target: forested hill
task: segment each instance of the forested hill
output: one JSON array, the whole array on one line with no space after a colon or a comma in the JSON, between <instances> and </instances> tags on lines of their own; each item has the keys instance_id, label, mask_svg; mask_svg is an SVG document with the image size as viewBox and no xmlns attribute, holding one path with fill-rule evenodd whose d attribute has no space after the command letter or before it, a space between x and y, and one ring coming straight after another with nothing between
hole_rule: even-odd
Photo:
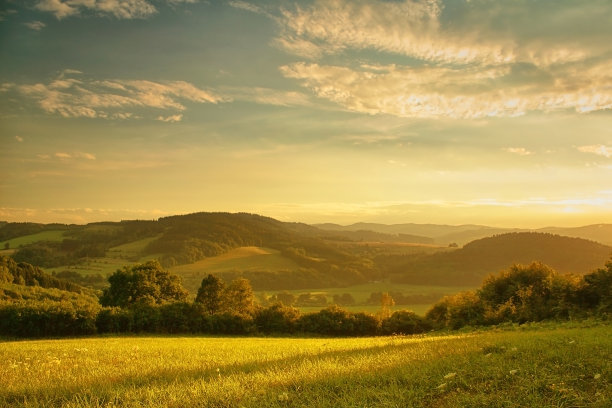
<instances>
[{"instance_id":1,"label":"forested hill","mask_svg":"<svg viewBox=\"0 0 612 408\"><path fill-rule=\"evenodd\" d=\"M0 231L6 228L3 245L15 260L47 268L62 268L72 265L82 265L92 259L104 259L115 262L117 257L129 262L158 259L165 268L195 263L206 258L211 258L241 247L264 247L276 251L294 266L291 270L263 270L251 271L248 275L239 269L235 272L252 280L255 284L269 286L271 282L284 287L329 287L361 283L380 278L372 262L343 250L325 240L329 233L308 225L299 223L286 223L268 217L244 213L196 213L167 217L154 221L130 221L95 223L84 225L63 225L53 229L40 224L10 223L0 227ZM19 236L20 231L31 235Z\"/></svg>"},{"instance_id":2,"label":"forested hill","mask_svg":"<svg viewBox=\"0 0 612 408\"><path fill-rule=\"evenodd\" d=\"M567 228L563 227L550 227L535 229L501 228L479 225L454 225L420 224L409 223L405 224L394 224L390 225L373 223L358 223L345 226L327 223L314 225L323 230L348 232L355 231L369 231L394 235L402 234L426 237L441 245L447 245L451 243L463 245L477 239L489 237L496 235L514 232L536 232L551 233L559 235L587 239L607 245L612 245L612 224L596 224L578 227Z\"/></svg>"},{"instance_id":3,"label":"forested hill","mask_svg":"<svg viewBox=\"0 0 612 408\"><path fill-rule=\"evenodd\" d=\"M53 288L78 293L86 292L88 294L92 294L91 290L82 287L72 282L57 278L45 272L39 268L26 263L17 263L12 258L0 255L0 284L6 283L11 284L15 284L29 286L38 286L44 288Z\"/></svg>"},{"instance_id":4,"label":"forested hill","mask_svg":"<svg viewBox=\"0 0 612 408\"><path fill-rule=\"evenodd\" d=\"M591 272L609 259L612 254L612 247L586 240L544 233L525 232L527 233L509 233L473 241L458 250L414 257L406 257L398 256L388 260L386 271L394 282L418 284L477 285L490 273L496 273L514 264L529 264L534 261L541 261L561 273L585 274Z\"/></svg>"}]
</instances>

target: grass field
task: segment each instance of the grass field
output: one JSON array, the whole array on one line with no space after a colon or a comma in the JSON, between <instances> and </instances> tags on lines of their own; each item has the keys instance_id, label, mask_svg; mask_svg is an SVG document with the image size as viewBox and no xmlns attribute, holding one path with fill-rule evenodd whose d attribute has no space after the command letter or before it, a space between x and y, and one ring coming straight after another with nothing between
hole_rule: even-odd
<instances>
[{"instance_id":1,"label":"grass field","mask_svg":"<svg viewBox=\"0 0 612 408\"><path fill-rule=\"evenodd\" d=\"M391 312L406 310L412 311L419 315L424 316L427 311L431 308L432 304L415 304L409 305L394 306L390 308ZM339 306L343 309L352 312L367 312L375 315L381 311L381 305L351 305L349 306ZM302 313L309 313L318 312L326 307L318 306L295 306Z\"/></svg>"},{"instance_id":2,"label":"grass field","mask_svg":"<svg viewBox=\"0 0 612 408\"><path fill-rule=\"evenodd\" d=\"M462 287L432 286L401 284L386 282L374 282L366 284L357 285L341 288L290 290L285 292L293 293L297 297L299 294L309 292L313 294L322 294L326 296L329 302L332 302L334 294L340 295L347 293L351 294L356 301L356 305L352 306L343 306L341 307L352 312L362 312L377 313L381 309L380 305L364 305L363 303L369 298L371 293L380 292L400 292L405 295L434 295L436 300L430 303L419 303L404 305L397 305L391 308L392 311L403 310L410 310L420 315L424 315L427 310L438 300L444 296L475 288L470 286ZM316 312L324 307L298 307L303 313ZM264 294L272 295L280 291L257 291L256 293L260 298Z\"/></svg>"},{"instance_id":3,"label":"grass field","mask_svg":"<svg viewBox=\"0 0 612 408\"><path fill-rule=\"evenodd\" d=\"M37 242L43 241L60 242L65 238L63 234L67 231L61 230L51 230L29 235L22 236L5 241L0 242L0 248L4 248L6 243L9 242L9 248L18 248L23 245L31 244Z\"/></svg>"},{"instance_id":4,"label":"grass field","mask_svg":"<svg viewBox=\"0 0 612 408\"><path fill-rule=\"evenodd\" d=\"M170 272L181 276L184 286L194 295L197 291L203 278L209 274L213 274L223 278L223 274L227 272L238 271L271 271L292 270L300 268L297 264L288 258L284 257L279 251L273 249L256 247L240 247L218 256L207 258L191 264L177 266L170 268Z\"/></svg>"},{"instance_id":5,"label":"grass field","mask_svg":"<svg viewBox=\"0 0 612 408\"><path fill-rule=\"evenodd\" d=\"M516 328L471 333L417 337L339 338L334 339L284 338L125 337L7 342L0 343L0 406L25 407L395 407L609 407L612 400L612 326L599 323L569 324L560 325L528 325Z\"/></svg>"},{"instance_id":6,"label":"grass field","mask_svg":"<svg viewBox=\"0 0 612 408\"><path fill-rule=\"evenodd\" d=\"M153 241L159 238L159 235L135 241L125 244L113 247L108 250L106 254L108 258L117 258L126 259L134 261L140 260L143 252L147 245Z\"/></svg>"}]
</instances>

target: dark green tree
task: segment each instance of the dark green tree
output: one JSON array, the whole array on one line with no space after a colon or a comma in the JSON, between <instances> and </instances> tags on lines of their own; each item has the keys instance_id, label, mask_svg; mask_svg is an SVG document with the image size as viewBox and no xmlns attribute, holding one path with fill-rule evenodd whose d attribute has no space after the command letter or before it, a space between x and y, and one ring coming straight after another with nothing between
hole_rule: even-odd
<instances>
[{"instance_id":1,"label":"dark green tree","mask_svg":"<svg viewBox=\"0 0 612 408\"><path fill-rule=\"evenodd\" d=\"M183 301L187 298L188 292L182 287L180 277L163 270L158 261L151 261L146 263L132 266L127 266L111 275L108 279L110 286L104 290L99 302L104 306L113 306L126 307L135 304L145 304L149 305L170 303L177 301Z\"/></svg>"},{"instance_id":2,"label":"dark green tree","mask_svg":"<svg viewBox=\"0 0 612 408\"><path fill-rule=\"evenodd\" d=\"M201 304L206 312L211 315L219 312L222 310L224 299L225 283L219 278L210 274L202 280L200 288L198 290L195 302Z\"/></svg>"},{"instance_id":3,"label":"dark green tree","mask_svg":"<svg viewBox=\"0 0 612 408\"><path fill-rule=\"evenodd\" d=\"M256 310L255 305L255 296L249 281L243 278L239 278L233 280L225 289L223 299L223 308L225 312L240 315L254 315Z\"/></svg>"}]
</instances>

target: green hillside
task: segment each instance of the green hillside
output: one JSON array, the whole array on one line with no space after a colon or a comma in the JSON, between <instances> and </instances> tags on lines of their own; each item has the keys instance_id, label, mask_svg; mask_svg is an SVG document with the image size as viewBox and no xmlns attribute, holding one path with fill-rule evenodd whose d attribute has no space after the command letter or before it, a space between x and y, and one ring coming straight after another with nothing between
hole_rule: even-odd
<instances>
[{"instance_id":1,"label":"green hillside","mask_svg":"<svg viewBox=\"0 0 612 408\"><path fill-rule=\"evenodd\" d=\"M239 276L247 276L257 275L258 272L264 272L277 274L286 271L297 270L300 268L298 264L289 258L282 255L280 251L268 248L252 247L238 247L218 256L206 258L191 264L180 265L170 268L171 272L181 276L184 287L193 294L196 293L203 278L209 274L213 274L222 278L227 281ZM256 289L261 289L256 279L253 283Z\"/></svg>"},{"instance_id":2,"label":"green hillside","mask_svg":"<svg viewBox=\"0 0 612 408\"><path fill-rule=\"evenodd\" d=\"M550 266L560 273L586 274L605 263L612 253L612 247L586 240L549 234L528 232L530 233L510 233L474 241L457 250L420 256L397 256L388 258L385 271L394 282L418 284L463 285L478 285L489 273L496 273L514 264L528 264L534 261L540 261Z\"/></svg>"}]
</instances>

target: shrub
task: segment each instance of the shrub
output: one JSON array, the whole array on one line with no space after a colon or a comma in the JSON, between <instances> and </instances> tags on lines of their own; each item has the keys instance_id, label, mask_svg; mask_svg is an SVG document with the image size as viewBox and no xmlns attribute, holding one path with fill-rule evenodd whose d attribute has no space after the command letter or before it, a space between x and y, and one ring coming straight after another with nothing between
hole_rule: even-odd
<instances>
[{"instance_id":1,"label":"shrub","mask_svg":"<svg viewBox=\"0 0 612 408\"><path fill-rule=\"evenodd\" d=\"M300 311L294 307L286 306L281 303L276 303L267 308L261 309L258 311L255 317L255 323L258 330L264 333L291 333L295 332L300 315Z\"/></svg>"},{"instance_id":2,"label":"shrub","mask_svg":"<svg viewBox=\"0 0 612 408\"><path fill-rule=\"evenodd\" d=\"M417 315L411 311L398 311L393 313L390 317L382 321L381 328L383 334L416 334L425 332L431 330L432 325L422 317Z\"/></svg>"}]
</instances>

